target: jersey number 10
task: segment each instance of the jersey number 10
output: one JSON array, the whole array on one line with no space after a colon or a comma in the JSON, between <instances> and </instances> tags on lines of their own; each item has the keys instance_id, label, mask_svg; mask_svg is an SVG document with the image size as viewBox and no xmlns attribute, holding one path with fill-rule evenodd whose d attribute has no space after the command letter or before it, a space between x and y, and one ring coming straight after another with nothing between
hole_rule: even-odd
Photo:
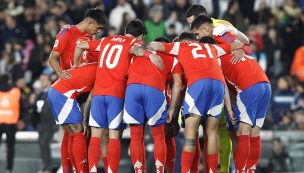
<instances>
[{"instance_id":1,"label":"jersey number 10","mask_svg":"<svg viewBox=\"0 0 304 173\"><path fill-rule=\"evenodd\" d=\"M104 48L102 52L99 67L101 68L103 65L104 58L106 57L106 61L105 63L107 67L107 68L112 69L116 67L117 65L123 49L123 46L121 45L115 45L107 44ZM108 52L108 50L110 46L110 50ZM113 58L114 56L114 60L112 60Z\"/></svg>"}]
</instances>

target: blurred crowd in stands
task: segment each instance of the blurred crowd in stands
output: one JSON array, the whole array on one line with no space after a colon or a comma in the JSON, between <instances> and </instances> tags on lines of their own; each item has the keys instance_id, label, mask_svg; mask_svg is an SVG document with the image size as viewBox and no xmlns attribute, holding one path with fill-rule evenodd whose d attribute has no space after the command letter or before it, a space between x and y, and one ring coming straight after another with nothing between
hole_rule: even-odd
<instances>
[{"instance_id":1,"label":"blurred crowd in stands","mask_svg":"<svg viewBox=\"0 0 304 173\"><path fill-rule=\"evenodd\" d=\"M189 28L186 22L185 13L189 6L193 3L205 6L210 16L227 20L249 37L253 56L267 73L272 82L273 96L271 107L265 125L265 129L280 130L304 130L304 10L304 0L236 0L232 1L226 0L160 0L90 0L86 1L80 0L0 0L0 74L7 73L11 74L14 84L22 89L22 103L26 110L24 119L27 125L24 130L36 130L39 120L37 97L49 86L49 80L53 82L56 78L47 62L48 57L53 45L55 36L64 24L76 24L82 20L86 9L90 7L97 7L105 10L108 16L108 25L99 37L110 34L123 34L125 26L130 19L137 18L142 19L147 27L148 33L145 39L151 41L160 36L165 36L172 40L181 32Z\"/></svg>"}]
</instances>

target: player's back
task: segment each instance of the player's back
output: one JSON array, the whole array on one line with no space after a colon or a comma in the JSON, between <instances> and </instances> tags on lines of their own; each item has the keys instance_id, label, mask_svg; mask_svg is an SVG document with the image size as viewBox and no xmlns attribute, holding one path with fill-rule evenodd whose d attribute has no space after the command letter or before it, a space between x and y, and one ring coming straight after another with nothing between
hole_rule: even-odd
<instances>
[{"instance_id":1,"label":"player's back","mask_svg":"<svg viewBox=\"0 0 304 173\"><path fill-rule=\"evenodd\" d=\"M187 85L189 86L194 82L200 79L205 78L209 78L218 80L224 83L224 78L219 65L217 57L218 57L218 52L226 52L222 48L208 44L204 44L192 41L194 42L188 42L174 43L174 46L170 48L167 47L166 50L171 49L174 53L174 49L178 48L179 49L177 57L184 71L186 77L188 81ZM230 50L229 45L225 45L228 46Z\"/></svg>"},{"instance_id":2,"label":"player's back","mask_svg":"<svg viewBox=\"0 0 304 173\"><path fill-rule=\"evenodd\" d=\"M97 65L97 63L90 63L92 64L87 64L78 68L74 69L70 69L69 72L71 74L71 78L69 79L58 79L51 87L55 89L59 92L65 95L74 99L79 95L83 93L90 92L93 88L95 80Z\"/></svg>"},{"instance_id":3,"label":"player's back","mask_svg":"<svg viewBox=\"0 0 304 173\"><path fill-rule=\"evenodd\" d=\"M96 81L94 89L93 95L108 95L115 96L120 98L124 97L127 78L126 77L130 62L133 56L129 52L130 49L134 44L140 41L132 37L122 36L116 35L118 36L109 36L100 40L100 42L96 44L96 42L90 45L90 50L95 48L96 50L100 51L100 54L96 76Z\"/></svg>"},{"instance_id":4,"label":"player's back","mask_svg":"<svg viewBox=\"0 0 304 173\"><path fill-rule=\"evenodd\" d=\"M164 66L163 70L158 69L148 58L138 57L134 57L134 58L130 66L128 74L128 84L130 84L135 83L148 85L158 89L163 92L165 88L166 79L167 77L171 72L178 65L178 61L174 56L158 52L157 51L157 55L158 55L162 58ZM178 68L179 72L180 74L181 72L181 67Z\"/></svg>"},{"instance_id":5,"label":"player's back","mask_svg":"<svg viewBox=\"0 0 304 173\"><path fill-rule=\"evenodd\" d=\"M242 58L241 62L240 62L236 64L232 64L231 61L232 58L230 54L226 54L228 55L225 55L220 58L221 62L221 66L223 71L223 73L227 80L240 89L243 90L257 83L262 82L266 82L270 83L268 78L263 70L253 57L246 55Z\"/></svg>"}]
</instances>

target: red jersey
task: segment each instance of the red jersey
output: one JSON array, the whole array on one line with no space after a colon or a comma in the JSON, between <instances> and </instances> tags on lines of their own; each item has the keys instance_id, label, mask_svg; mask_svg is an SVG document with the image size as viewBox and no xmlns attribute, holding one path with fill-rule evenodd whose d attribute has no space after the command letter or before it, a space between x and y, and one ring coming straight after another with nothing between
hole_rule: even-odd
<instances>
[{"instance_id":1,"label":"red jersey","mask_svg":"<svg viewBox=\"0 0 304 173\"><path fill-rule=\"evenodd\" d=\"M229 61L231 61L231 54L228 54L221 57L220 56L222 70L224 75L229 83L233 84L237 89L244 90L249 87L257 83L262 82L266 82L270 83L269 79L268 78L263 70L253 57L246 55L242 59L242 61L236 64L233 64Z\"/></svg>"},{"instance_id":2,"label":"red jersey","mask_svg":"<svg viewBox=\"0 0 304 173\"><path fill-rule=\"evenodd\" d=\"M209 78L218 80L225 83L225 81L217 58L223 55L231 52L231 46L228 44L215 45L199 43L194 41L192 42L182 42L168 43L164 43L165 51L170 54L176 55L183 69L188 83L187 84L189 87L193 83L200 79Z\"/></svg>"},{"instance_id":3,"label":"red jersey","mask_svg":"<svg viewBox=\"0 0 304 173\"><path fill-rule=\"evenodd\" d=\"M90 92L93 88L95 80L96 73L97 63L90 63L92 64L87 64L78 68L74 69L70 69L69 72L72 75L70 79L58 79L51 87L55 89L59 92L66 96L71 98L76 99L80 94Z\"/></svg>"},{"instance_id":4,"label":"red jersey","mask_svg":"<svg viewBox=\"0 0 304 173\"><path fill-rule=\"evenodd\" d=\"M127 73L129 68L130 62L133 57L129 52L130 48L136 43L139 43L140 41L134 38L125 36L109 36L98 40L89 42L90 51L99 51L100 53L98 63L98 67L96 73L96 80L93 92L93 95L107 95L114 96L120 98L124 98L127 81Z\"/></svg>"},{"instance_id":5,"label":"red jersey","mask_svg":"<svg viewBox=\"0 0 304 173\"><path fill-rule=\"evenodd\" d=\"M82 41L88 41L93 39L90 35L82 33L76 26L73 26L69 29L63 29L57 34L55 42L53 47L53 51L58 51L60 55L60 66L62 70L66 70L71 68L73 64L74 60L74 52L76 44L80 43ZM81 58L81 62L85 62L89 63L90 62L97 62L98 54L97 55L93 53L88 53L87 51L83 51L83 55Z\"/></svg>"},{"instance_id":6,"label":"red jersey","mask_svg":"<svg viewBox=\"0 0 304 173\"><path fill-rule=\"evenodd\" d=\"M134 83L147 85L155 88L160 90L162 93L165 89L165 85L167 77L170 74L182 74L182 70L180 65L178 61L174 56L162 53L157 53L162 59L163 60L164 68L163 70L158 69L148 58L138 57L134 57L132 64L130 65L128 77L128 84L132 84Z\"/></svg>"},{"instance_id":7,"label":"red jersey","mask_svg":"<svg viewBox=\"0 0 304 173\"><path fill-rule=\"evenodd\" d=\"M245 55L240 63L234 64L231 63L231 54L228 54L220 58L223 73L228 82L233 85L239 90L244 90L249 87L257 83L262 82L266 82L270 83L270 82L264 71L256 61L255 59L248 55ZM235 36L229 32L226 32L225 34L220 37L218 36L214 36L214 38L217 42L218 43L232 43L236 38L236 36Z\"/></svg>"}]
</instances>

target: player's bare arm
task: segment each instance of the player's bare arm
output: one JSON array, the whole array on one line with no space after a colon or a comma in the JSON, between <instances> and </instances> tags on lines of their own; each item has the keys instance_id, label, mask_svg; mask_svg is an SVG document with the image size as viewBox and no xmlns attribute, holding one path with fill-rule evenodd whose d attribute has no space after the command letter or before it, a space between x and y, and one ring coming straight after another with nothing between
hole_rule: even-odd
<instances>
[{"instance_id":1,"label":"player's bare arm","mask_svg":"<svg viewBox=\"0 0 304 173\"><path fill-rule=\"evenodd\" d=\"M165 48L163 44L164 43L156 42L151 42L146 45L147 49L154 51L165 52Z\"/></svg>"},{"instance_id":2,"label":"player's bare arm","mask_svg":"<svg viewBox=\"0 0 304 173\"><path fill-rule=\"evenodd\" d=\"M162 70L164 67L163 62L161 58L161 57L150 51L146 50L140 45L135 45L130 48L130 52L128 53L141 57L145 57L149 58L152 63L160 69Z\"/></svg>"},{"instance_id":3,"label":"player's bare arm","mask_svg":"<svg viewBox=\"0 0 304 173\"><path fill-rule=\"evenodd\" d=\"M237 42L233 42L231 45L231 51L237 50L242 48L244 45L242 42L238 41Z\"/></svg>"},{"instance_id":4,"label":"player's bare arm","mask_svg":"<svg viewBox=\"0 0 304 173\"><path fill-rule=\"evenodd\" d=\"M225 106L227 110L228 114L233 125L235 125L237 120L234 116L233 110L232 109L230 97L229 90L227 84L225 84L225 91L224 100Z\"/></svg>"},{"instance_id":5,"label":"player's bare arm","mask_svg":"<svg viewBox=\"0 0 304 173\"><path fill-rule=\"evenodd\" d=\"M88 42L84 41L85 42L82 42L76 45L74 53L74 63L73 67L79 67L80 63L80 59L82 54L84 50L88 50L89 49L89 45Z\"/></svg>"},{"instance_id":6,"label":"player's bare arm","mask_svg":"<svg viewBox=\"0 0 304 173\"><path fill-rule=\"evenodd\" d=\"M62 70L60 66L59 65L58 60L60 56L60 53L56 51L51 51L48 62L49 62L50 65L55 72L59 77L59 78L63 79L67 79L71 78L71 74L67 71L66 70Z\"/></svg>"},{"instance_id":7,"label":"player's bare arm","mask_svg":"<svg viewBox=\"0 0 304 173\"><path fill-rule=\"evenodd\" d=\"M178 118L178 114L180 107L181 104L179 103L181 95L181 88L182 82L181 75L177 74L173 74L172 76L173 80L173 85L172 89L171 98L170 106L168 110L167 124L168 123L172 122L170 121L176 121L177 123Z\"/></svg>"}]
</instances>

